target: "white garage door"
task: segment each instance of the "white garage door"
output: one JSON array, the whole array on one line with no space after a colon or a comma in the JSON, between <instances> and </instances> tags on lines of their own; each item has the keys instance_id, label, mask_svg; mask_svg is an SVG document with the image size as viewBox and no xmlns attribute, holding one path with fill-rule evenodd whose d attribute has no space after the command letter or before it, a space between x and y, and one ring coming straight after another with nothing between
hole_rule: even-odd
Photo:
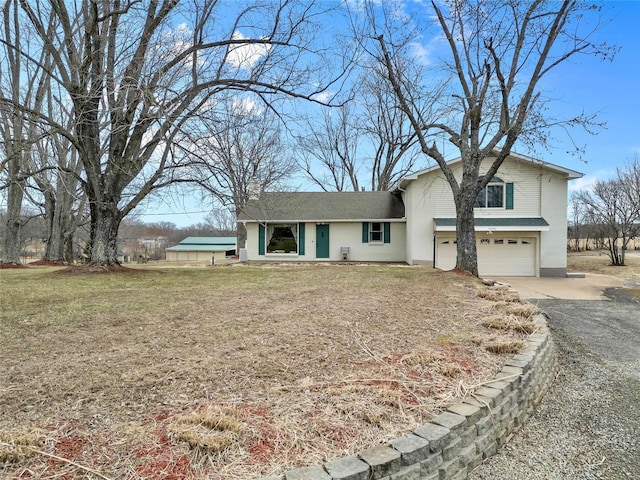
<instances>
[{"instance_id":1,"label":"white garage door","mask_svg":"<svg viewBox=\"0 0 640 480\"><path fill-rule=\"evenodd\" d=\"M496 276L535 276L535 238L511 237L494 233L490 236L478 236L477 240L478 264L478 269L481 276L491 275ZM438 237L436 243L436 267L445 270L449 270L455 268L456 258L456 248L455 237Z\"/></svg>"}]
</instances>

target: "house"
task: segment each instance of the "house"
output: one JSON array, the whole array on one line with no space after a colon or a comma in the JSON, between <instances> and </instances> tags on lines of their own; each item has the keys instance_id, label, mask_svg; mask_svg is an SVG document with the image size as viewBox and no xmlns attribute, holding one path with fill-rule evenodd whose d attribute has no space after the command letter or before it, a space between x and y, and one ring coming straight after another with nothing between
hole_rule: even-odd
<instances>
[{"instance_id":1,"label":"house","mask_svg":"<svg viewBox=\"0 0 640 480\"><path fill-rule=\"evenodd\" d=\"M219 261L230 255L235 255L236 251L237 237L187 237L177 245L165 249L167 261L188 261L205 262L210 263Z\"/></svg>"},{"instance_id":2,"label":"house","mask_svg":"<svg viewBox=\"0 0 640 480\"><path fill-rule=\"evenodd\" d=\"M341 260L395 262L404 262L406 258L405 243L405 209L400 195L390 192L263 192L259 200L249 200L238 218L245 224L247 231L246 253L249 261L273 260L278 261L337 261Z\"/></svg>"},{"instance_id":3,"label":"house","mask_svg":"<svg viewBox=\"0 0 640 480\"><path fill-rule=\"evenodd\" d=\"M429 265L445 270L453 269L456 259L455 207L450 187L439 168L435 166L403 177L390 192L264 192L259 199L250 200L239 216L247 230L246 258L250 261L382 261ZM582 177L581 173L518 154L512 153L503 163L495 176L477 198L475 211L479 275L524 276L566 276L567 208L568 181ZM461 178L462 162L458 158L449 163L456 175ZM481 167L481 173L487 171L493 159L488 157Z\"/></svg>"}]
</instances>

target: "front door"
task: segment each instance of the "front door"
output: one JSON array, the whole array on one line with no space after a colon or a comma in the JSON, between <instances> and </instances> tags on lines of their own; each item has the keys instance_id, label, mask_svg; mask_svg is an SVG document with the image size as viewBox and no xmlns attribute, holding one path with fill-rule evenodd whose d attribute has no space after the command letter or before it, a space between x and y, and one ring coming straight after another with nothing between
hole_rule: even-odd
<instances>
[{"instance_id":1,"label":"front door","mask_svg":"<svg viewBox=\"0 0 640 480\"><path fill-rule=\"evenodd\" d=\"M329 258L329 224L316 224L316 258Z\"/></svg>"}]
</instances>

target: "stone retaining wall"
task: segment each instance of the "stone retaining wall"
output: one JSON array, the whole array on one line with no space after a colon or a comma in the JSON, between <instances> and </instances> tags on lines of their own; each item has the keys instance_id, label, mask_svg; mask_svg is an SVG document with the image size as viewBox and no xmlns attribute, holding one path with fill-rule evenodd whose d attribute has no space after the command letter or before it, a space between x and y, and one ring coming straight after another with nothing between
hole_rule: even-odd
<instances>
[{"instance_id":1,"label":"stone retaining wall","mask_svg":"<svg viewBox=\"0 0 640 480\"><path fill-rule=\"evenodd\" d=\"M555 350L544 317L540 314L537 319L541 329L529 337L522 352L512 357L494 379L477 389L471 394L410 434L392 440L385 445L380 445L362 452L356 456L345 457L330 461L321 466L312 466L293 469L280 476L266 477L260 480L465 480L469 472L487 458L493 455L528 418L552 382L555 372Z\"/></svg>"}]
</instances>

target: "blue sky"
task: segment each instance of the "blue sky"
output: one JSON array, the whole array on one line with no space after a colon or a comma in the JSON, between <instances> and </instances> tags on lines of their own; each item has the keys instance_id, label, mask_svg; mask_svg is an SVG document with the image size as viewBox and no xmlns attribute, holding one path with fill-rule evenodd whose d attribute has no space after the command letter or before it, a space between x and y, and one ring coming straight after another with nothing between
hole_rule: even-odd
<instances>
[{"instance_id":1,"label":"blue sky","mask_svg":"<svg viewBox=\"0 0 640 480\"><path fill-rule=\"evenodd\" d=\"M554 148L550 151L542 151L533 156L584 173L584 178L570 182L570 191L588 188L595 180L608 178L615 175L616 167L621 166L635 154L640 155L640 0L613 0L604 2L604 15L609 21L598 33L597 38L619 46L620 50L613 62L603 61L593 57L580 57L562 65L546 80L547 93L554 98L553 107L556 112L576 115L582 112L598 114L598 121L606 122L606 127L594 136L580 130L573 130L569 139L564 132L554 132ZM187 196L177 201L176 195L161 204L143 210L142 205L136 209L142 221L152 222L169 221L182 228L203 221L207 214L208 205L200 203L198 198ZM572 142L585 148L582 158L567 153L574 149Z\"/></svg>"},{"instance_id":2,"label":"blue sky","mask_svg":"<svg viewBox=\"0 0 640 480\"><path fill-rule=\"evenodd\" d=\"M605 1L606 15L611 17L611 22L602 29L599 36L621 48L613 62L603 62L591 57L583 58L580 63L574 62L562 66L558 71L556 94L558 98L556 107L576 112L582 109L590 113L598 113L598 119L607 123L606 128L596 135L590 135L584 132L575 132L574 139L577 144L586 146L584 158L580 159L563 153L571 148L569 139L564 139L557 150L550 153L545 160L582 172L586 176L570 183L570 189L586 188L597 179L607 178L615 175L615 169L636 154L640 155L640 0Z\"/></svg>"}]
</instances>

